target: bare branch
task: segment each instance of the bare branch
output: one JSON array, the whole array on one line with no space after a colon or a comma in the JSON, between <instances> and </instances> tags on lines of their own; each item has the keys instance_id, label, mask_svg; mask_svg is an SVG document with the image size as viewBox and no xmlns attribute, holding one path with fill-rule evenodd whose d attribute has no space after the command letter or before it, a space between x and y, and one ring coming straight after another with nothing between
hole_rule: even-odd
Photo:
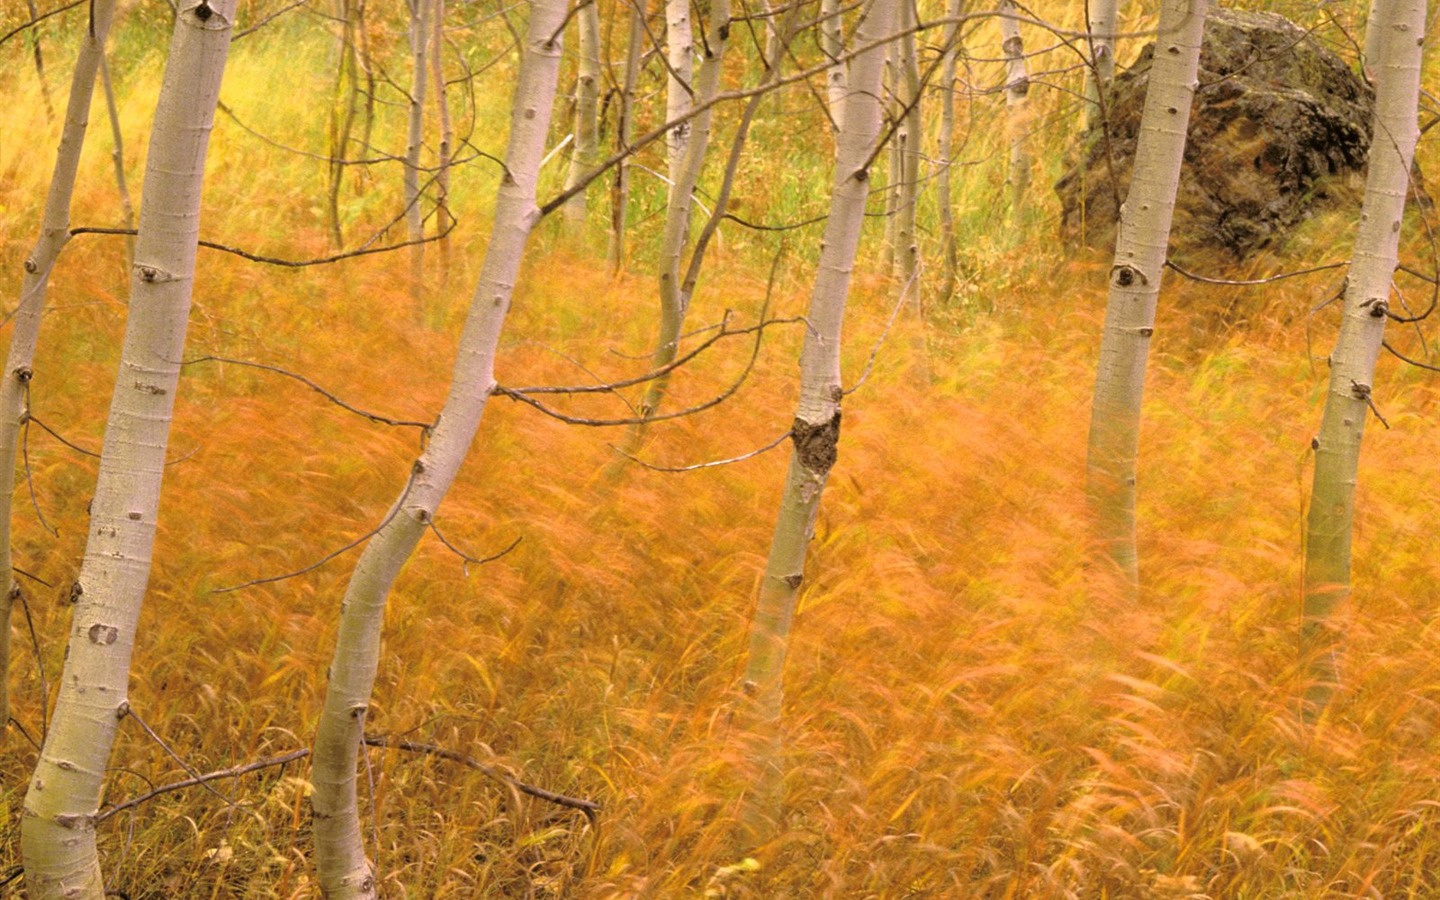
<instances>
[{"instance_id":1,"label":"bare branch","mask_svg":"<svg viewBox=\"0 0 1440 900\"><path fill-rule=\"evenodd\" d=\"M480 772L498 783L524 794L584 813L593 825L601 806L594 801L562 795L521 781L470 756L434 745L421 743L381 736L365 735L363 741L367 746L396 749L438 757L449 761L456 762Z\"/></svg>"},{"instance_id":2,"label":"bare branch","mask_svg":"<svg viewBox=\"0 0 1440 900\"><path fill-rule=\"evenodd\" d=\"M256 579L232 586L214 589L214 593L228 593L254 586L281 581L302 575L319 568L330 561L365 542L385 528L400 511L413 485L417 472L417 465L411 468L410 474L401 496L377 526L353 541L323 557L319 560L298 570L284 574Z\"/></svg>"},{"instance_id":3,"label":"bare branch","mask_svg":"<svg viewBox=\"0 0 1440 900\"><path fill-rule=\"evenodd\" d=\"M277 366L239 359L212 355L181 361L182 367L205 362L226 363L271 372L300 382L341 408L376 423L399 427L417 427L428 433L435 423L412 420L396 419L361 409L348 403L303 375Z\"/></svg>"},{"instance_id":4,"label":"bare branch","mask_svg":"<svg viewBox=\"0 0 1440 900\"><path fill-rule=\"evenodd\" d=\"M88 0L72 0L74 1L49 12L38 16L18 26L0 37L0 46L16 35L33 27L43 20L67 11L90 1Z\"/></svg>"},{"instance_id":5,"label":"bare branch","mask_svg":"<svg viewBox=\"0 0 1440 900\"><path fill-rule=\"evenodd\" d=\"M1249 286L1263 285L1287 279L1348 266L1350 261L1346 260L1329 263L1313 267L1256 279L1233 280L1216 278L1198 275L1183 268L1168 259L1164 265L1187 279L1203 283L1220 285Z\"/></svg>"},{"instance_id":6,"label":"bare branch","mask_svg":"<svg viewBox=\"0 0 1440 900\"><path fill-rule=\"evenodd\" d=\"M190 787L204 785L211 781L227 778L237 778L255 771L286 764L307 757L310 753L309 748L302 748L277 756L263 759L221 770L214 771L154 788L146 793L126 801L101 812L94 819L96 825L119 813L140 805L163 794Z\"/></svg>"},{"instance_id":7,"label":"bare branch","mask_svg":"<svg viewBox=\"0 0 1440 900\"><path fill-rule=\"evenodd\" d=\"M443 535L432 518L428 523L431 530L444 546L463 560L464 572L468 576L468 565L472 563L481 565L498 560L513 551L523 541L523 536L518 537L502 550L490 556L478 558L460 549Z\"/></svg>"},{"instance_id":8,"label":"bare branch","mask_svg":"<svg viewBox=\"0 0 1440 900\"><path fill-rule=\"evenodd\" d=\"M193 782L204 787L207 791L223 801L230 807L235 807L235 802L207 785L206 780L187 762L172 749L145 721L133 708L127 701L120 710L123 716L133 719L152 740L188 774Z\"/></svg>"},{"instance_id":9,"label":"bare branch","mask_svg":"<svg viewBox=\"0 0 1440 900\"><path fill-rule=\"evenodd\" d=\"M651 464L633 455L614 445L608 445L616 452L647 469L658 472L673 473L685 472L727 465L747 460L763 454L776 447L792 435L792 430L786 430L780 436L763 446L736 457L677 467L668 467Z\"/></svg>"}]
</instances>

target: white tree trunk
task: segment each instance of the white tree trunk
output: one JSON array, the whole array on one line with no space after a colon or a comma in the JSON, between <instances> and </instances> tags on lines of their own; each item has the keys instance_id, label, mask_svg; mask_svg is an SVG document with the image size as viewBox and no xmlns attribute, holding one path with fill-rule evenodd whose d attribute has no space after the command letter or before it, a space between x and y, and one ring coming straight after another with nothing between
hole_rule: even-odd
<instances>
[{"instance_id":1,"label":"white tree trunk","mask_svg":"<svg viewBox=\"0 0 1440 900\"><path fill-rule=\"evenodd\" d=\"M411 0L410 41L413 67L410 98L403 186L403 200L406 206L407 240L414 242L410 248L411 278L412 295L419 303L423 293L423 274L424 244L419 242L423 239L423 213L420 202L420 172L424 117L428 73L427 68L427 54L430 41L429 25L433 0Z\"/></svg>"},{"instance_id":2,"label":"white tree trunk","mask_svg":"<svg viewBox=\"0 0 1440 900\"><path fill-rule=\"evenodd\" d=\"M821 0L820 45L822 52L833 64L827 69L826 78L827 97L830 116L837 134L843 124L843 115L848 86L848 63L839 59L843 52L843 32L840 0Z\"/></svg>"},{"instance_id":3,"label":"white tree trunk","mask_svg":"<svg viewBox=\"0 0 1440 900\"><path fill-rule=\"evenodd\" d=\"M601 71L600 54L600 26L597 0L589 0L576 11L578 62L578 73L575 102L575 128L570 163L565 188L570 189L593 170L598 163L598 115ZM583 227L587 213L586 191L582 191L569 199L561 209L567 230L577 232Z\"/></svg>"},{"instance_id":4,"label":"white tree trunk","mask_svg":"<svg viewBox=\"0 0 1440 900\"><path fill-rule=\"evenodd\" d=\"M93 8L92 27L82 39L72 80L65 120L38 238L25 262L20 297L13 318L13 330L5 366L0 378L0 472L7 473L0 482L0 575L4 580L4 592L0 599L0 730L9 722L8 680L12 605L21 594L21 586L13 576L13 545L11 531L19 438L28 416L28 395L33 375L33 362L50 274L61 251L69 239L70 205L86 133L95 77L104 63L104 46L114 12L115 0L98 0Z\"/></svg>"},{"instance_id":5,"label":"white tree trunk","mask_svg":"<svg viewBox=\"0 0 1440 900\"><path fill-rule=\"evenodd\" d=\"M879 138L882 110L880 88L886 53L881 46L855 56L850 67L852 91L846 97L842 131L838 134L833 193L807 316L808 324L802 348L800 397L792 428L792 455L750 633L744 687L751 703L747 722L754 745L755 780L743 819L748 841L760 841L775 819L779 802L779 733L786 653L808 545L822 492L837 454L843 392L840 367L841 328L849 284L870 190L869 164ZM875 0L853 39L859 48L890 34L900 0Z\"/></svg>"},{"instance_id":6,"label":"white tree trunk","mask_svg":"<svg viewBox=\"0 0 1440 900\"><path fill-rule=\"evenodd\" d=\"M951 20L944 28L940 94L941 103L940 128L936 165L936 189L944 264L944 280L941 296L946 302L952 298L956 288L958 265L955 222L952 204L952 174L957 60L960 52L959 37L959 19L965 7L965 0L948 0L947 17Z\"/></svg>"},{"instance_id":7,"label":"white tree trunk","mask_svg":"<svg viewBox=\"0 0 1440 900\"><path fill-rule=\"evenodd\" d=\"M1380 60L1381 49L1382 29L1379 24L1379 14L1382 0L1369 0L1362 60L1362 72L1367 82L1373 85Z\"/></svg>"},{"instance_id":8,"label":"white tree trunk","mask_svg":"<svg viewBox=\"0 0 1440 900\"><path fill-rule=\"evenodd\" d=\"M1087 494L1099 547L1121 574L1126 591L1133 593L1139 586L1135 542L1135 490L1139 427L1146 363L1162 276L1192 101L1197 84L1197 70L1207 0L1162 0L1157 47L1144 107L1129 194L1122 208L1094 392L1087 462Z\"/></svg>"},{"instance_id":9,"label":"white tree trunk","mask_svg":"<svg viewBox=\"0 0 1440 900\"><path fill-rule=\"evenodd\" d=\"M672 121L683 116L693 108L693 34L688 0L666 0L666 56L668 64L666 121ZM692 126L688 121L674 127L666 137L671 194L684 162L684 155Z\"/></svg>"},{"instance_id":10,"label":"white tree trunk","mask_svg":"<svg viewBox=\"0 0 1440 900\"><path fill-rule=\"evenodd\" d=\"M899 39L897 64L899 97L902 117L894 136L900 165L896 213L896 274L902 296L908 297L907 305L918 312L920 263L917 220L922 153L921 94L922 89L914 30L916 23L915 0L901 0L899 28L905 32Z\"/></svg>"},{"instance_id":11,"label":"white tree trunk","mask_svg":"<svg viewBox=\"0 0 1440 900\"><path fill-rule=\"evenodd\" d=\"M448 94L444 70L445 0L436 0L432 24L433 38L431 60L434 82L435 102L440 132L436 165L436 231L443 234L450 226L453 220L449 205L450 178L454 144L454 134L448 102ZM441 285L448 283L450 241L448 236L439 239L442 273Z\"/></svg>"},{"instance_id":12,"label":"white tree trunk","mask_svg":"<svg viewBox=\"0 0 1440 900\"><path fill-rule=\"evenodd\" d=\"M363 850L357 799L357 759L378 664L385 602L395 579L429 526L467 454L494 386L494 357L527 240L540 215L536 203L536 182L552 111L561 57L560 29L566 14L565 0L534 0L514 100L505 174L498 190L492 234L459 347L449 392L426 449L414 463L409 483L396 502L394 514L369 541L351 577L344 597L325 703L317 731L313 763L313 829L320 886L328 899L376 897L377 881Z\"/></svg>"},{"instance_id":13,"label":"white tree trunk","mask_svg":"<svg viewBox=\"0 0 1440 900\"><path fill-rule=\"evenodd\" d=\"M1089 15L1087 26L1091 56L1091 66L1086 75L1087 123L1093 127L1099 120L1104 110L1102 92L1108 91L1114 75L1115 63L1115 36L1118 19L1118 0L1090 0L1088 5ZM1167 40L1166 33L1161 31L1159 40Z\"/></svg>"},{"instance_id":14,"label":"white tree trunk","mask_svg":"<svg viewBox=\"0 0 1440 900\"><path fill-rule=\"evenodd\" d=\"M1009 161L1007 175L1012 213L1019 211L1029 184L1031 163L1027 147L1026 99L1029 87L1028 73L1024 56L1024 45L1016 15L1018 10L1013 0L1002 0L1000 7L1003 48L1007 65L1006 87L1007 137L1009 148Z\"/></svg>"},{"instance_id":15,"label":"white tree trunk","mask_svg":"<svg viewBox=\"0 0 1440 900\"><path fill-rule=\"evenodd\" d=\"M192 292L206 150L232 30L236 0L185 0L178 12L149 147L125 338L106 429L82 568L70 594L76 605L55 714L25 799L22 834L26 887L32 900L104 897L93 823L115 734L127 707L127 682L137 623L149 575L165 457Z\"/></svg>"},{"instance_id":16,"label":"white tree trunk","mask_svg":"<svg viewBox=\"0 0 1440 900\"><path fill-rule=\"evenodd\" d=\"M1330 380L1321 426L1315 442L1315 473L1307 523L1304 589L1304 630L1316 683L1309 696L1314 705L1323 705L1335 681L1334 632L1327 619L1350 595L1350 566L1354 496L1363 431L1371 408L1376 359L1381 349L1412 163L1419 134L1417 120L1422 48L1426 24L1426 0L1381 0L1370 30L1381 32L1375 70L1377 90L1366 190L1344 297L1344 314L1335 348L1330 357Z\"/></svg>"}]
</instances>

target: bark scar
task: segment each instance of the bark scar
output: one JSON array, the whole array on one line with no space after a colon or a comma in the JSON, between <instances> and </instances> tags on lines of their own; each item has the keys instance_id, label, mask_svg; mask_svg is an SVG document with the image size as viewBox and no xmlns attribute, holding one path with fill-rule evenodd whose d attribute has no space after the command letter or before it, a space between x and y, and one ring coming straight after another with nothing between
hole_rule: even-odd
<instances>
[{"instance_id":1,"label":"bark scar","mask_svg":"<svg viewBox=\"0 0 1440 900\"><path fill-rule=\"evenodd\" d=\"M810 424L797 417L792 424L791 437L795 451L804 467L822 477L826 475L837 459L837 444L840 431L841 414L838 410L829 421L816 424Z\"/></svg>"}]
</instances>

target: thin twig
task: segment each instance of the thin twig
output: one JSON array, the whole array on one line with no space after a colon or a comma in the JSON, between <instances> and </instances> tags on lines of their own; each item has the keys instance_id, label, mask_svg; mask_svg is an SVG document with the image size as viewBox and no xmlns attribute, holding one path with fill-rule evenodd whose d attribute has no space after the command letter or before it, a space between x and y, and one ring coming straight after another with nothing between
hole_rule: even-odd
<instances>
[{"instance_id":1,"label":"thin twig","mask_svg":"<svg viewBox=\"0 0 1440 900\"><path fill-rule=\"evenodd\" d=\"M28 600L23 591L18 591L16 597L19 601L25 618L34 656L41 697L40 709L41 723L41 738L44 739L48 732L48 722L47 713L49 693L41 646L28 603Z\"/></svg>"},{"instance_id":2,"label":"thin twig","mask_svg":"<svg viewBox=\"0 0 1440 900\"><path fill-rule=\"evenodd\" d=\"M293 0L295 1L264 17L254 24L234 34L231 39L232 43L256 31L274 19L298 7L306 4L310 0Z\"/></svg>"},{"instance_id":3,"label":"thin twig","mask_svg":"<svg viewBox=\"0 0 1440 900\"><path fill-rule=\"evenodd\" d=\"M614 445L608 445L616 452L647 469L658 472L675 473L694 471L702 469L727 465L751 459L775 448L792 435L792 430L787 430L777 438L761 447L738 456L730 458L677 467L668 467L651 464L633 455Z\"/></svg>"},{"instance_id":4,"label":"thin twig","mask_svg":"<svg viewBox=\"0 0 1440 900\"><path fill-rule=\"evenodd\" d=\"M199 246L232 254L251 261L285 267L297 268L334 263L345 259L392 251L415 245L436 241L448 236L459 221L452 217L448 221L444 230L428 237L398 242L378 247L365 247L328 256L304 260L292 260L255 254L238 248L205 240L198 241ZM137 229L79 227L70 229L70 235L93 234L132 236L139 234Z\"/></svg>"},{"instance_id":5,"label":"thin twig","mask_svg":"<svg viewBox=\"0 0 1440 900\"><path fill-rule=\"evenodd\" d=\"M317 561L298 570L283 574L256 579L232 586L214 589L213 593L228 593L259 585L276 582L299 576L319 568L332 560L365 542L385 528L400 511L414 483L418 465L411 467L411 472L401 496L378 525L355 540L321 558Z\"/></svg>"},{"instance_id":6,"label":"thin twig","mask_svg":"<svg viewBox=\"0 0 1440 900\"><path fill-rule=\"evenodd\" d=\"M918 277L918 270L901 291L883 330L872 349L861 375L853 385L843 391L843 395L848 395L858 390L865 382L871 374L878 357L879 353L900 313L909 297L911 288L916 284Z\"/></svg>"},{"instance_id":7,"label":"thin twig","mask_svg":"<svg viewBox=\"0 0 1440 900\"><path fill-rule=\"evenodd\" d=\"M38 520L42 527L54 537L58 537L58 530L51 526L46 519L40 506L34 484L28 453L28 426L29 420L28 416L22 425L21 436L21 444L23 469L30 498Z\"/></svg>"},{"instance_id":8,"label":"thin twig","mask_svg":"<svg viewBox=\"0 0 1440 900\"><path fill-rule=\"evenodd\" d=\"M397 749L434 756L461 764L480 772L498 783L527 795L564 807L581 811L594 825L596 815L602 807L594 801L562 795L521 781L470 756L434 745L390 738L383 736L365 735L363 741L367 746Z\"/></svg>"},{"instance_id":9,"label":"thin twig","mask_svg":"<svg viewBox=\"0 0 1440 900\"><path fill-rule=\"evenodd\" d=\"M98 459L100 454L82 447L70 441L31 413L26 413L26 424L33 422L65 446L85 456Z\"/></svg>"},{"instance_id":10,"label":"thin twig","mask_svg":"<svg viewBox=\"0 0 1440 900\"><path fill-rule=\"evenodd\" d=\"M203 776L170 747L126 701L122 711L125 716L134 719L150 738L189 775L198 784L233 808L236 805L234 801L207 785Z\"/></svg>"},{"instance_id":11,"label":"thin twig","mask_svg":"<svg viewBox=\"0 0 1440 900\"><path fill-rule=\"evenodd\" d=\"M1171 261L1167 260L1164 265L1187 279L1208 284L1240 286L1251 286L1262 285L1287 279L1348 266L1351 261L1345 260L1257 279L1229 280L1203 276L1190 272Z\"/></svg>"},{"instance_id":12,"label":"thin twig","mask_svg":"<svg viewBox=\"0 0 1440 900\"><path fill-rule=\"evenodd\" d=\"M278 366L233 358L217 356L204 356L180 362L183 367L204 362L225 363L268 371L300 382L338 406L350 412L377 423L400 427L415 427L428 431L433 427L433 423L410 420L396 419L361 409L348 403L305 376Z\"/></svg>"},{"instance_id":13,"label":"thin twig","mask_svg":"<svg viewBox=\"0 0 1440 900\"><path fill-rule=\"evenodd\" d=\"M462 567L464 574L468 575L468 565L472 563L480 565L495 561L507 555L517 547L523 540L523 536L518 537L503 549L495 554L482 558L474 556L460 549L445 537L432 518L428 523L430 528L443 545L461 558L463 562Z\"/></svg>"},{"instance_id":14,"label":"thin twig","mask_svg":"<svg viewBox=\"0 0 1440 900\"><path fill-rule=\"evenodd\" d=\"M281 766L306 757L310 754L310 749L306 748L222 770L219 770L157 787L144 794L126 801L97 814L95 821L96 825L119 813L140 805L160 795L224 778L237 778L254 771L276 766Z\"/></svg>"},{"instance_id":15,"label":"thin twig","mask_svg":"<svg viewBox=\"0 0 1440 900\"><path fill-rule=\"evenodd\" d=\"M16 35L33 27L43 20L67 11L90 1L88 0L72 0L74 1L49 12L29 20L0 37L0 46Z\"/></svg>"}]
</instances>

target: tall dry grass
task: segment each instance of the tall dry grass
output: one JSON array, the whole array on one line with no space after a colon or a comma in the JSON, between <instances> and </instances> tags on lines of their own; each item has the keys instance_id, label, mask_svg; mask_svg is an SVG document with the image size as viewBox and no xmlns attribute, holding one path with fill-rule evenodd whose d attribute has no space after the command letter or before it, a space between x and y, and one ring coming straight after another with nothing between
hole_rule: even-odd
<instances>
[{"instance_id":1,"label":"tall dry grass","mask_svg":"<svg viewBox=\"0 0 1440 900\"><path fill-rule=\"evenodd\" d=\"M848 404L839 458L818 524L788 674L783 833L747 862L732 831L743 771L729 716L752 598L780 489L780 453L681 475L631 468L617 486L602 483L615 433L567 426L498 397L438 525L451 543L481 557L523 538L502 560L470 568L436 540L423 545L392 596L370 729L460 751L539 785L602 803L597 821L517 795L454 763L393 749L368 753L367 836L389 897L1428 897L1440 892L1440 633L1433 624L1440 569L1433 552L1436 382L1387 362L1374 391L1391 429L1371 429L1362 469L1344 690L1318 727L1301 723L1297 655L1301 529L1333 313L1307 314L1335 285L1329 275L1253 289L1168 282L1157 328L1141 455L1142 602L1122 608L1088 583L1082 485L1087 408L1108 260L1052 248L1049 198L1037 191L1028 232L1002 236L979 100L963 194L965 292L931 302L927 358L903 321ZM187 369L177 410L155 565L132 680L131 706L195 770L213 770L305 746L319 706L349 555L295 578L224 593L221 588L305 567L374 527L403 481L419 436L348 415L296 382L239 366L204 362ZM484 236L485 171L472 170L453 189L463 206L450 279L421 316L410 306L403 265L384 255L299 271L260 267L209 251L201 257L190 352L286 365L366 410L423 421L437 410ZM312 897L304 762L157 798L100 826L112 888L139 897ZM591 249L542 234L526 266L499 366L505 385L572 383L636 372L654 326L642 220L632 273L612 280ZM97 448L125 312L126 262L120 241L78 237L56 271L34 384L34 415L82 447ZM54 536L25 510L18 545L39 657L23 650L11 677L19 723L34 737L60 665L69 613L60 600L82 550L94 463L31 428L28 483ZM318 166L258 143L221 116L204 220L207 237L289 257L326 253ZM667 466L737 456L788 428L800 332L790 325L767 336L754 374L723 408L654 428L643 458ZM25 56L0 47L7 130L36 138L0 141L0 283L9 298L38 214L53 142ZM224 98L239 117L315 149L324 136L299 87L324 84L324 43L288 30L289 44L239 44ZM815 231L798 232L769 287L770 238L729 228L690 317L744 321L803 312ZM823 203L823 148L805 148L795 95L773 110L756 138L787 149L746 167L748 212L776 222ZM852 292L846 372L858 376L891 315L873 244ZM141 729L126 726L115 755L108 804L186 775ZM137 172L157 80L155 56L120 38L129 163ZM34 747L13 727L1 752L0 875L18 863L15 835ZM748 343L722 343L672 385L676 405L712 396L745 366ZM1315 222L1253 272L1344 256L1352 224L1339 217ZM118 216L101 132L88 147L75 222L108 225ZM398 192L398 176L356 184L350 214L375 224ZM1038 92L1044 145L1056 149L1066 101ZM625 407L605 399L565 404L579 415L623 415ZM492 150L503 136L483 121L476 140Z\"/></svg>"}]
</instances>

